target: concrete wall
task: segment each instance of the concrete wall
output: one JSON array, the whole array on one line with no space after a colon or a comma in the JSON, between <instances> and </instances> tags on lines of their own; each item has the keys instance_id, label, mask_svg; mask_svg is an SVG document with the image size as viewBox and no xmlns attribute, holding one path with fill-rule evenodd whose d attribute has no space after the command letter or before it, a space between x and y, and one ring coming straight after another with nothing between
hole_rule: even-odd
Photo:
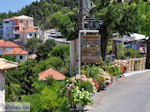
<instances>
[{"instance_id":1,"label":"concrete wall","mask_svg":"<svg viewBox=\"0 0 150 112\"><path fill-rule=\"evenodd\" d=\"M27 39L29 39L35 37L35 33L36 35L36 37L39 38L40 36L40 32L30 32L32 33L28 32L26 33L21 33L20 37L21 35L20 40L22 45L26 45L27 43Z\"/></svg>"}]
</instances>

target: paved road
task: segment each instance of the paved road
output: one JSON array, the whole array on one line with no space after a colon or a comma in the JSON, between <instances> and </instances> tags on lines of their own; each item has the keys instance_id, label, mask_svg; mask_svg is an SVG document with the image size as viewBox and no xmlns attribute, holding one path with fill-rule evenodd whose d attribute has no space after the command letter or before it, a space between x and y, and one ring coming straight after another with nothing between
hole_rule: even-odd
<instances>
[{"instance_id":1,"label":"paved road","mask_svg":"<svg viewBox=\"0 0 150 112\"><path fill-rule=\"evenodd\" d=\"M139 74L126 78L121 79L108 87L107 90L101 92L96 94L94 97L94 104L91 106L89 106L85 109L88 109L88 112L150 112L150 72L146 72L146 73Z\"/></svg>"}]
</instances>

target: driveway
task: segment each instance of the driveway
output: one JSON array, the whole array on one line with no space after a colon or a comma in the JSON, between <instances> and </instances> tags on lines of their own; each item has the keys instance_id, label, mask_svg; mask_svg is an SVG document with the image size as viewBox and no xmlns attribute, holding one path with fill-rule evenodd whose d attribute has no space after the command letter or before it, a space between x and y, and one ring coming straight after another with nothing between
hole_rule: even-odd
<instances>
[{"instance_id":1,"label":"driveway","mask_svg":"<svg viewBox=\"0 0 150 112\"><path fill-rule=\"evenodd\" d=\"M145 72L147 73L143 73L135 75L130 77L119 79L119 81L115 82L111 85L105 90L98 93L94 96L94 104L92 105L87 106L86 108L88 111L89 112L150 112L150 72Z\"/></svg>"}]
</instances>

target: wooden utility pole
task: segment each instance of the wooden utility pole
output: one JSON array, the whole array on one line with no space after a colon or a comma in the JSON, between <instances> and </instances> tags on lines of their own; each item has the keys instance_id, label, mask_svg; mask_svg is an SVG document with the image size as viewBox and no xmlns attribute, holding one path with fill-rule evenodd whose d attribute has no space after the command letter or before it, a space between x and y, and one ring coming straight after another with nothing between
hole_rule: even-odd
<instances>
[{"instance_id":1,"label":"wooden utility pole","mask_svg":"<svg viewBox=\"0 0 150 112\"><path fill-rule=\"evenodd\" d=\"M77 64L77 54L78 50L77 52L78 46L78 39L75 39L71 42L70 47L70 58L71 56L70 63L70 74L71 76L73 71L74 72L76 68ZM83 12L83 4L84 0L78 0L79 15L79 30L83 30L83 15L84 17Z\"/></svg>"}]
</instances>

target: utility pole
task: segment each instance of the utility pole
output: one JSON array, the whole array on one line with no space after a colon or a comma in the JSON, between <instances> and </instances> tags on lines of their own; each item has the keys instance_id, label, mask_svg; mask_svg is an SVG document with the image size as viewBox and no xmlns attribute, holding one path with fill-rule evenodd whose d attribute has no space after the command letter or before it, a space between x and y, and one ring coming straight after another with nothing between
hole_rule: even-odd
<instances>
[{"instance_id":1,"label":"utility pole","mask_svg":"<svg viewBox=\"0 0 150 112\"><path fill-rule=\"evenodd\" d=\"M83 30L83 1L85 0L79 0L79 30Z\"/></svg>"}]
</instances>

